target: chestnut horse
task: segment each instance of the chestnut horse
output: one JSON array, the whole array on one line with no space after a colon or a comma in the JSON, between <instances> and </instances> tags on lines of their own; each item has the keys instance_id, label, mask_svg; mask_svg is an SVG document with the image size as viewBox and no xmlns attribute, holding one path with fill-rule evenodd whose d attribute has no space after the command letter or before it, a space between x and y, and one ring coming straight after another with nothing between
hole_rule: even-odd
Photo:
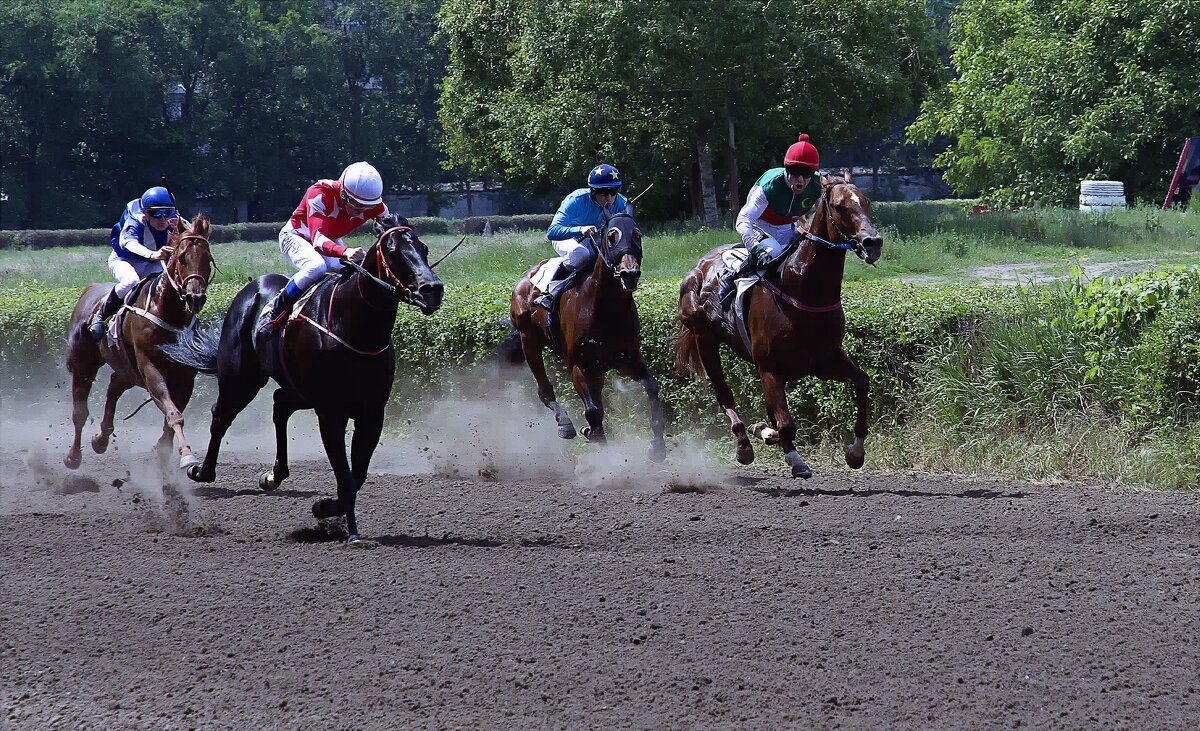
<instances>
[{"instance_id":1,"label":"chestnut horse","mask_svg":"<svg viewBox=\"0 0 1200 731\"><path fill-rule=\"evenodd\" d=\"M171 362L158 348L189 326L203 307L214 261L209 247L210 224L206 217L198 214L187 233L171 232L167 245L175 248L160 274L140 285L134 300L122 308L119 341L111 345L107 336L98 344L87 330L88 321L115 285L106 283L88 285L78 300L69 322L66 363L72 379L74 439L63 461L68 468L77 469L81 462L80 436L88 417L88 397L100 366L106 363L112 368L102 420L91 444L95 453L103 453L108 449L117 400L134 385L145 388L164 415L164 428L156 449L168 454L174 438L178 446L181 469L198 462L184 435L182 413L191 397L197 370Z\"/></svg>"},{"instance_id":2,"label":"chestnut horse","mask_svg":"<svg viewBox=\"0 0 1200 731\"><path fill-rule=\"evenodd\" d=\"M858 408L853 441L844 454L850 468L862 467L870 404L868 376L851 360L842 347L846 320L840 299L846 250L852 250L871 265L881 256L882 240L871 220L869 199L853 184L839 178L825 178L809 232L801 234L800 244L783 260L778 272L747 291L744 297L745 327L750 340L748 348L730 312L723 312L716 295L722 251L732 247L727 245L704 255L681 283L676 344L676 368L709 376L719 404L729 419L736 444L736 459L743 464L750 464L755 456L722 369L719 347L724 342L737 356L755 365L762 386L766 409L774 428L765 428L761 433L767 444L779 444L794 477L810 478L812 472L793 444L796 428L788 409L786 383L807 376L852 383Z\"/></svg>"},{"instance_id":3,"label":"chestnut horse","mask_svg":"<svg viewBox=\"0 0 1200 731\"><path fill-rule=\"evenodd\" d=\"M384 411L394 382L395 352L391 338L400 302L416 306L427 316L439 309L444 287L428 264L428 249L402 216L375 222L376 243L367 249L363 265L347 264L338 275L327 275L302 297L293 315L276 336L255 329L259 311L288 281L275 273L249 282L234 298L220 329L190 330L170 352L173 359L218 376L218 397L211 410L210 442L203 463L190 467L188 477L199 482L214 482L220 445L232 422L271 378L279 384L272 400L277 452L274 467L260 477L259 486L274 491L289 475L286 426L292 413L307 408L316 411L322 442L336 478L337 498L319 498L311 508L316 519L345 516L349 543L359 540L355 509L356 494L363 484L383 427ZM349 421L355 421L349 462L347 458L345 437Z\"/></svg>"},{"instance_id":4,"label":"chestnut horse","mask_svg":"<svg viewBox=\"0 0 1200 731\"><path fill-rule=\"evenodd\" d=\"M642 235L630 209L607 218L598 239L591 242L598 253L592 270L584 282L560 294L553 325L549 321L549 312L531 303L538 293L530 278L545 261L529 271L516 285L511 296L510 315L514 331L501 347L514 363L525 360L537 383L539 400L554 413L560 438L575 438L576 430L565 409L557 402L554 389L547 376L542 351L551 344L561 352L575 390L583 402L588 426L583 429L584 438L602 444L605 440L602 393L606 371L616 369L621 375L643 383L649 401L653 436L648 455L656 462L665 458L664 423L657 382L646 367L640 348L640 324L633 296L641 274ZM550 329L556 328L552 339Z\"/></svg>"}]
</instances>

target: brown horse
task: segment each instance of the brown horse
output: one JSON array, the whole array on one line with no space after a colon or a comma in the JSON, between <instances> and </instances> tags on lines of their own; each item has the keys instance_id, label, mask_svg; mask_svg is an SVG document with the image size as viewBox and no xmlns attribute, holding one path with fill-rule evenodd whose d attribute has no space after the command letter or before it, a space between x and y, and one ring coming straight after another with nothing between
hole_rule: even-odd
<instances>
[{"instance_id":1,"label":"brown horse","mask_svg":"<svg viewBox=\"0 0 1200 731\"><path fill-rule=\"evenodd\" d=\"M750 341L747 347L730 312L723 312L716 295L721 254L732 244L707 253L681 282L675 367L698 374L707 373L719 404L729 419L736 444L737 461L749 465L755 457L722 368L719 347L724 342L737 356L755 365L762 385L767 413L775 428L764 428L761 435L768 444L779 444L794 477L811 477L811 470L793 445L796 428L788 409L785 383L807 376L852 383L857 403L854 442L846 449L845 460L852 469L863 465L869 408L869 378L844 352L845 317L840 300L846 250L852 250L872 265L882 253L882 240L871 220L869 199L854 185L843 179L825 178L809 232L780 266L779 274L745 292L745 327Z\"/></svg>"},{"instance_id":2,"label":"brown horse","mask_svg":"<svg viewBox=\"0 0 1200 731\"><path fill-rule=\"evenodd\" d=\"M173 439L177 440L182 469L198 461L184 436L182 413L191 397L196 370L172 363L160 352L159 346L173 341L178 333L188 326L202 309L214 262L209 246L210 224L205 216L198 215L187 233L171 232L167 245L175 247L162 272L139 286L134 300L120 312L120 339L111 345L106 337L98 344L87 330L88 321L115 285L97 284L86 286L73 311L68 328L67 366L72 378L74 438L63 462L71 470L81 465L81 433L88 417L88 397L100 366L106 363L112 368L102 420L91 444L95 453L105 453L114 429L113 422L116 405L121 395L134 386L145 388L164 415L164 430L156 446L162 455L169 452Z\"/></svg>"},{"instance_id":3,"label":"brown horse","mask_svg":"<svg viewBox=\"0 0 1200 731\"><path fill-rule=\"evenodd\" d=\"M549 323L549 312L531 303L538 293L530 278L545 261L528 272L516 285L511 298L510 315L514 330L502 347L512 362L525 361L536 379L540 401L554 413L560 438L575 438L576 430L565 409L557 402L554 390L547 376L542 351L552 343L564 358L573 386L583 402L588 426L582 431L586 440L604 443L602 391L606 372L615 369L622 375L642 383L649 399L653 437L649 452L651 460L660 461L665 458L664 425L658 383L648 371L640 350L640 325L633 295L641 275L642 235L630 210L607 218L595 246L598 254L590 276L577 286L560 294L554 324ZM552 340L550 328L556 329Z\"/></svg>"}]
</instances>

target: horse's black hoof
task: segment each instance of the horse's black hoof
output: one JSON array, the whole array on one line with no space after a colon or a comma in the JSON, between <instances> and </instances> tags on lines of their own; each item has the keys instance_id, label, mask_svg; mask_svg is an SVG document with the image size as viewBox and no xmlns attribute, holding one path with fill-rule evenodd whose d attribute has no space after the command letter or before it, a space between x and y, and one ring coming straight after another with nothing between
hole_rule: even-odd
<instances>
[{"instance_id":1,"label":"horse's black hoof","mask_svg":"<svg viewBox=\"0 0 1200 731\"><path fill-rule=\"evenodd\" d=\"M651 444L648 453L648 458L651 462L658 463L664 462L666 458L666 451L665 444Z\"/></svg>"},{"instance_id":2,"label":"horse's black hoof","mask_svg":"<svg viewBox=\"0 0 1200 731\"><path fill-rule=\"evenodd\" d=\"M845 455L846 465L852 469L858 469L862 467L865 461L865 454L863 453L856 454L847 449Z\"/></svg>"},{"instance_id":3,"label":"horse's black hoof","mask_svg":"<svg viewBox=\"0 0 1200 731\"><path fill-rule=\"evenodd\" d=\"M341 516L344 514L339 502L336 498L323 498L313 502L312 511L313 516L319 520Z\"/></svg>"},{"instance_id":4,"label":"horse's black hoof","mask_svg":"<svg viewBox=\"0 0 1200 731\"><path fill-rule=\"evenodd\" d=\"M259 481L259 487L264 491L273 491L277 489L282 481L282 478L277 478L273 470L261 474Z\"/></svg>"},{"instance_id":5,"label":"horse's black hoof","mask_svg":"<svg viewBox=\"0 0 1200 731\"><path fill-rule=\"evenodd\" d=\"M104 454L109 446L109 437L98 434L91 439L91 447L96 454Z\"/></svg>"},{"instance_id":6,"label":"horse's black hoof","mask_svg":"<svg viewBox=\"0 0 1200 731\"><path fill-rule=\"evenodd\" d=\"M754 462L755 456L753 448L748 444L744 447L738 447L735 454L737 462L743 465L748 465Z\"/></svg>"},{"instance_id":7,"label":"horse's black hoof","mask_svg":"<svg viewBox=\"0 0 1200 731\"><path fill-rule=\"evenodd\" d=\"M791 474L793 478L801 478L806 479L811 478L813 473L805 461L798 452L792 452L785 455L785 460L791 467Z\"/></svg>"},{"instance_id":8,"label":"horse's black hoof","mask_svg":"<svg viewBox=\"0 0 1200 731\"><path fill-rule=\"evenodd\" d=\"M194 464L187 468L186 473L189 478L195 482L210 483L215 480L215 472L206 472L202 464Z\"/></svg>"},{"instance_id":9,"label":"horse's black hoof","mask_svg":"<svg viewBox=\"0 0 1200 731\"><path fill-rule=\"evenodd\" d=\"M573 424L568 423L568 424L558 426L558 436L563 439L574 439L576 436L576 430Z\"/></svg>"}]
</instances>

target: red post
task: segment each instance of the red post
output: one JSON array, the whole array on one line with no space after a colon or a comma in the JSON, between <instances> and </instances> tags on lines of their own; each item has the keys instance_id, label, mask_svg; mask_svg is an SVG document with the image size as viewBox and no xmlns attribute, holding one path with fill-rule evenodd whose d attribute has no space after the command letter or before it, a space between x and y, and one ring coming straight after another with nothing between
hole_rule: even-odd
<instances>
[{"instance_id":1,"label":"red post","mask_svg":"<svg viewBox=\"0 0 1200 731\"><path fill-rule=\"evenodd\" d=\"M1162 206L1162 210L1167 210L1173 198L1177 184L1188 156L1189 148L1192 140L1189 136L1185 141L1182 151L1169 188L1166 197Z\"/></svg>"}]
</instances>

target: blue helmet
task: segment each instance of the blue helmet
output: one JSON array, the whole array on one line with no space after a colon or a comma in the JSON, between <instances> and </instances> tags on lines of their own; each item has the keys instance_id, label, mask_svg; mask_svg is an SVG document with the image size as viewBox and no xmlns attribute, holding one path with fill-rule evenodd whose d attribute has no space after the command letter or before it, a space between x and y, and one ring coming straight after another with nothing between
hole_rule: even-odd
<instances>
[{"instance_id":1,"label":"blue helmet","mask_svg":"<svg viewBox=\"0 0 1200 731\"><path fill-rule=\"evenodd\" d=\"M590 188L620 188L622 184L620 175L616 168L607 164L601 164L591 170L588 177L588 184Z\"/></svg>"},{"instance_id":2,"label":"blue helmet","mask_svg":"<svg viewBox=\"0 0 1200 731\"><path fill-rule=\"evenodd\" d=\"M174 205L169 192L165 187L157 186L146 190L141 197L140 201L143 212L154 217L170 217L174 212Z\"/></svg>"}]
</instances>

